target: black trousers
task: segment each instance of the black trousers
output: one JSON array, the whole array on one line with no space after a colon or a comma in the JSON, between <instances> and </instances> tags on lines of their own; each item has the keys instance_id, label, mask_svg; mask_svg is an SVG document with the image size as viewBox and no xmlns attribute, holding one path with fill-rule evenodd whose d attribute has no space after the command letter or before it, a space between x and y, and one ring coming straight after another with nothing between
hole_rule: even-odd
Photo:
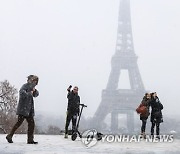
<instances>
[{"instance_id":1,"label":"black trousers","mask_svg":"<svg viewBox=\"0 0 180 154\"><path fill-rule=\"evenodd\" d=\"M67 112L66 122L65 127L65 134L68 134L68 129L71 119L72 121L72 134L73 132L76 128L77 114L75 113Z\"/></svg>"},{"instance_id":2,"label":"black trousers","mask_svg":"<svg viewBox=\"0 0 180 154\"><path fill-rule=\"evenodd\" d=\"M147 120L144 119L142 120L141 133L145 132L146 128L146 126Z\"/></svg>"},{"instance_id":3,"label":"black trousers","mask_svg":"<svg viewBox=\"0 0 180 154\"><path fill-rule=\"evenodd\" d=\"M26 117L22 115L18 115L18 120L12 129L9 135L10 135L12 138L16 130L20 127L24 120L25 118L28 124L28 133L27 131L28 138L28 142L29 142L33 141L34 137L34 130L35 126L34 117L33 116L27 117Z\"/></svg>"},{"instance_id":4,"label":"black trousers","mask_svg":"<svg viewBox=\"0 0 180 154\"><path fill-rule=\"evenodd\" d=\"M154 129L156 125L156 135L159 135L160 131L160 123L158 122L153 121L152 123L151 130L151 135L154 135Z\"/></svg>"}]
</instances>

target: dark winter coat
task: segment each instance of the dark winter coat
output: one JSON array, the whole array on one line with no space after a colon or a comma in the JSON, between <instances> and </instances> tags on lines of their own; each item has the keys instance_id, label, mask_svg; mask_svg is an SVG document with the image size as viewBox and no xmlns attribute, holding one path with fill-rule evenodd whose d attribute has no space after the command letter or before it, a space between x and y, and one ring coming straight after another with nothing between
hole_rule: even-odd
<instances>
[{"instance_id":1,"label":"dark winter coat","mask_svg":"<svg viewBox=\"0 0 180 154\"><path fill-rule=\"evenodd\" d=\"M34 116L35 115L34 110L34 102L33 97L37 97L39 94L38 90L35 90L33 94L31 92L35 86L34 85L30 83L25 83L27 84L24 84L21 88L19 92L19 101L17 109L17 115L22 115L26 117L30 116Z\"/></svg>"},{"instance_id":2,"label":"dark winter coat","mask_svg":"<svg viewBox=\"0 0 180 154\"><path fill-rule=\"evenodd\" d=\"M163 105L161 103L158 97L154 98L153 97L150 103L151 109L152 107L151 114L151 122L156 122L161 123L162 121L162 111L161 110L163 109Z\"/></svg>"},{"instance_id":3,"label":"dark winter coat","mask_svg":"<svg viewBox=\"0 0 180 154\"><path fill-rule=\"evenodd\" d=\"M68 92L67 99L68 97L68 105L67 109L68 113L75 114L79 114L79 110L80 98L78 94L76 92L76 95L73 91L69 91L71 92Z\"/></svg>"},{"instance_id":4,"label":"dark winter coat","mask_svg":"<svg viewBox=\"0 0 180 154\"><path fill-rule=\"evenodd\" d=\"M150 99L148 99L145 97L144 97L140 105L145 106L146 106L147 111L145 112L147 113L141 114L140 115L140 120L147 120L150 114L149 111Z\"/></svg>"}]
</instances>

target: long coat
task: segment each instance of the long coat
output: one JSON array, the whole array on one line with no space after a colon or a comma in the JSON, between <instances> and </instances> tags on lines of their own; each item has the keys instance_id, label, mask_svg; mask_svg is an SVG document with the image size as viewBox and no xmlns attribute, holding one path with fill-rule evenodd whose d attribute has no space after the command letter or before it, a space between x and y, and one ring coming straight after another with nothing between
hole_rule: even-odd
<instances>
[{"instance_id":1,"label":"long coat","mask_svg":"<svg viewBox=\"0 0 180 154\"><path fill-rule=\"evenodd\" d=\"M30 83L25 83L27 84L24 84L21 88L19 92L19 101L17 109L17 113L15 114L20 115L22 115L26 117L30 116L34 116L35 115L34 110L34 102L33 97L37 97L39 94L38 90L35 90L33 93L33 95L31 92L35 86L34 85Z\"/></svg>"},{"instance_id":2,"label":"long coat","mask_svg":"<svg viewBox=\"0 0 180 154\"><path fill-rule=\"evenodd\" d=\"M150 103L151 109L152 107L151 114L151 122L156 122L161 123L162 121L162 114L163 106L160 101L158 97L155 98L154 97Z\"/></svg>"}]
</instances>

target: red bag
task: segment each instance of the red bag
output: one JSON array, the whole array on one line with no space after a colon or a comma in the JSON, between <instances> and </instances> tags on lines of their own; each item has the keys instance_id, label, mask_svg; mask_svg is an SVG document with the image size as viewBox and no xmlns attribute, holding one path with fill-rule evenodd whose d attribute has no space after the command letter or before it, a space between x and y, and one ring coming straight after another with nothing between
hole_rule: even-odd
<instances>
[{"instance_id":1,"label":"red bag","mask_svg":"<svg viewBox=\"0 0 180 154\"><path fill-rule=\"evenodd\" d=\"M137 113L140 114L146 114L147 113L147 109L146 106L145 106L141 104L140 106L139 104L139 106L136 110Z\"/></svg>"}]
</instances>

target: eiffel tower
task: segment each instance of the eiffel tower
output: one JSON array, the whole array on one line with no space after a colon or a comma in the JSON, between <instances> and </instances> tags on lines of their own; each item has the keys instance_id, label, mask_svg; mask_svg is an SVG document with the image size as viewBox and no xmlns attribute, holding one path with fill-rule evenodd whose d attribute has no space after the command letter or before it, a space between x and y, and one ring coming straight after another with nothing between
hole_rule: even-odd
<instances>
[{"instance_id":1,"label":"eiffel tower","mask_svg":"<svg viewBox=\"0 0 180 154\"><path fill-rule=\"evenodd\" d=\"M120 6L118 23L118 27L116 47L115 53L111 61L111 70L108 82L106 89L102 91L102 100L93 118L93 123L95 123L95 128L102 131L103 123L104 120L108 114L111 114L111 132L118 132L118 120L119 122L118 115L121 114L125 114L127 117L127 128L128 132L134 132L134 112L137 106L140 102L145 92L145 89L141 77L137 63L137 57L134 50L133 39L131 24L130 5L130 0L120 0ZM130 89L118 89L120 75L122 70L127 70L128 72L130 84Z\"/></svg>"}]
</instances>

